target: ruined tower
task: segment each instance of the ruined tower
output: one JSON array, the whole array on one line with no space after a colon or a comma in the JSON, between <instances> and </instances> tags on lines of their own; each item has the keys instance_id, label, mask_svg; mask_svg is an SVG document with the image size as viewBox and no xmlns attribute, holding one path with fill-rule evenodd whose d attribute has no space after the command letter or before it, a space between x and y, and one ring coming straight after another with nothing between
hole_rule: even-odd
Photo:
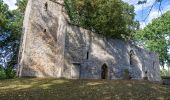
<instances>
[{"instance_id":1,"label":"ruined tower","mask_svg":"<svg viewBox=\"0 0 170 100\"><path fill-rule=\"evenodd\" d=\"M67 24L65 19L64 12L63 4L64 4L63 0L28 0L25 17L24 20L23 33L21 46L20 51L18 74L20 76L30 76L45 77L43 76L50 77L61 77L61 72L63 67L64 61L64 57L65 33Z\"/></svg>"}]
</instances>

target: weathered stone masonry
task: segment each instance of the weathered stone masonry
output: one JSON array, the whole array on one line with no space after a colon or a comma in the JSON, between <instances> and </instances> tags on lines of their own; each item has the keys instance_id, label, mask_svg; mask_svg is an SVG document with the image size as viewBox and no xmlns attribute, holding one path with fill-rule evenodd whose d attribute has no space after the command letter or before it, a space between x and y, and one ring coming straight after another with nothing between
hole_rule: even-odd
<instances>
[{"instance_id":1,"label":"weathered stone masonry","mask_svg":"<svg viewBox=\"0 0 170 100\"><path fill-rule=\"evenodd\" d=\"M60 78L62 77L72 79L122 79L126 69L128 70L132 79L142 79L146 78L152 81L161 81L160 75L159 62L158 57L155 53L147 51L132 44L121 40L111 39L104 37L79 27L69 24L69 19L64 8L64 4L63 0L29 0L26 11L24 22L24 30L22 38L22 43L20 49L19 63L18 70L18 76L23 77L23 76L40 77L53 77Z\"/></svg>"}]
</instances>

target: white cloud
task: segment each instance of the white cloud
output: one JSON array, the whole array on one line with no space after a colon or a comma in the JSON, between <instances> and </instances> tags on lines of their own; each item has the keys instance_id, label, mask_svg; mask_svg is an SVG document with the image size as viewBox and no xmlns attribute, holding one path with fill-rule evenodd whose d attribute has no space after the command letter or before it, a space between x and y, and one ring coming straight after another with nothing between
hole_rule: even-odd
<instances>
[{"instance_id":1,"label":"white cloud","mask_svg":"<svg viewBox=\"0 0 170 100\"><path fill-rule=\"evenodd\" d=\"M147 23L153 22L151 21L155 18L157 18L161 16L161 11L160 13L157 9L153 9L155 10L151 11L152 12L149 14Z\"/></svg>"},{"instance_id":2,"label":"white cloud","mask_svg":"<svg viewBox=\"0 0 170 100\"><path fill-rule=\"evenodd\" d=\"M3 0L9 7L10 10L13 10L17 8L16 4L15 6L16 0Z\"/></svg>"}]
</instances>

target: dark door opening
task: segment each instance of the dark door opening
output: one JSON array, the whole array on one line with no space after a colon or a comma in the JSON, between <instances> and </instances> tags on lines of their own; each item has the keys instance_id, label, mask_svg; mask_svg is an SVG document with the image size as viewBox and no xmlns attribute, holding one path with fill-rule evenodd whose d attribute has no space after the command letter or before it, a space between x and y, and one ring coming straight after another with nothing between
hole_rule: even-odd
<instances>
[{"instance_id":1,"label":"dark door opening","mask_svg":"<svg viewBox=\"0 0 170 100\"><path fill-rule=\"evenodd\" d=\"M106 64L104 64L101 69L101 79L107 79L108 75L108 68Z\"/></svg>"}]
</instances>

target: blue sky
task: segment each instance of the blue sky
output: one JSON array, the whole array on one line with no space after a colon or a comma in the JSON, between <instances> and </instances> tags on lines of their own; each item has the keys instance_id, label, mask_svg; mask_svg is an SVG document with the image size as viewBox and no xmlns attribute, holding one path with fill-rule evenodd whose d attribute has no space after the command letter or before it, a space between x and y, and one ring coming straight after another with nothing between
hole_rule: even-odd
<instances>
[{"instance_id":1,"label":"blue sky","mask_svg":"<svg viewBox=\"0 0 170 100\"><path fill-rule=\"evenodd\" d=\"M159 11L159 3L156 3L153 7L153 8L148 17L147 16L151 7L155 2L155 0L147 0L147 3L143 5L137 5L137 4L139 0L122 0L130 4L135 6L136 19L140 21L141 28L145 27L147 24L152 22L152 19L159 17L161 14L162 13L160 12L164 13L169 10L170 10L170 0L162 0L161 9L161 12ZM144 20L146 17L147 19L144 21Z\"/></svg>"},{"instance_id":2,"label":"blue sky","mask_svg":"<svg viewBox=\"0 0 170 100\"><path fill-rule=\"evenodd\" d=\"M149 10L155 1L156 0L147 0L147 3L143 5L137 5L137 4L139 0L123 0L123 1L135 6L136 20L139 20L140 22L141 28L145 27L148 23L152 22L152 19L155 18L159 17L161 14L159 11L159 6L158 2L157 5L156 3L152 10L151 12L145 21L142 21L145 19L149 12ZM162 0L162 4L161 9L162 13L164 13L169 10L170 10L170 0ZM9 9L12 10L18 8L15 6L16 0L4 0L5 3L9 5Z\"/></svg>"}]
</instances>

